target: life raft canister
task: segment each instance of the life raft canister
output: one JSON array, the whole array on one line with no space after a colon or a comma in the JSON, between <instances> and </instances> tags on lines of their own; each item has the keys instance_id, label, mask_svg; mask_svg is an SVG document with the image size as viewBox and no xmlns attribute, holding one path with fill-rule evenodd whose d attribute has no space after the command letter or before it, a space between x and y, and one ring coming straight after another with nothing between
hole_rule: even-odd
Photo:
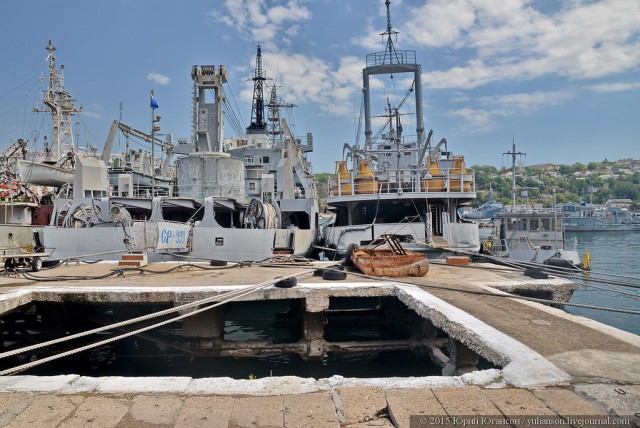
<instances>
[{"instance_id":1,"label":"life raft canister","mask_svg":"<svg viewBox=\"0 0 640 428\"><path fill-rule=\"evenodd\" d=\"M9 186L5 183L0 183L0 198L7 198L10 194L10 190Z\"/></svg>"}]
</instances>

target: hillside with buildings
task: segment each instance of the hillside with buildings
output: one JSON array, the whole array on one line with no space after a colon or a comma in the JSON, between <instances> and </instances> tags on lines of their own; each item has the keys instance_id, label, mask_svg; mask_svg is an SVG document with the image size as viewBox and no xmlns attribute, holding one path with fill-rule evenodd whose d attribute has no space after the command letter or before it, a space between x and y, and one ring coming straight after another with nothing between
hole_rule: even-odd
<instances>
[{"instance_id":1,"label":"hillside with buildings","mask_svg":"<svg viewBox=\"0 0 640 428\"><path fill-rule=\"evenodd\" d=\"M548 207L552 205L554 189L558 203L577 203L581 201L602 204L609 199L627 199L629 208L633 210L640 210L640 160L630 159L611 161L605 160L601 162L591 162L587 164L577 163L570 165L555 164L523 165L516 165L516 195L518 202ZM513 171L509 168L498 169L492 166L475 166L478 199L473 205L479 205L489 199L491 189L495 200L500 200L507 205L511 205L511 195Z\"/></svg>"},{"instance_id":2,"label":"hillside with buildings","mask_svg":"<svg viewBox=\"0 0 640 428\"><path fill-rule=\"evenodd\" d=\"M578 203L582 201L603 204L609 199L618 199L629 200L625 203L631 210L640 211L640 160L628 159L610 161L606 160L599 162L591 162L587 164L577 163L570 165L556 164L516 165L516 194L518 202L546 207L551 207L553 203L553 191L555 190L557 203ZM506 205L511 205L512 168L497 168L493 166L474 165L478 198L472 205L478 206L490 199L491 192L494 200L502 201ZM317 180L320 199L320 210L324 211L330 173L315 174Z\"/></svg>"}]
</instances>

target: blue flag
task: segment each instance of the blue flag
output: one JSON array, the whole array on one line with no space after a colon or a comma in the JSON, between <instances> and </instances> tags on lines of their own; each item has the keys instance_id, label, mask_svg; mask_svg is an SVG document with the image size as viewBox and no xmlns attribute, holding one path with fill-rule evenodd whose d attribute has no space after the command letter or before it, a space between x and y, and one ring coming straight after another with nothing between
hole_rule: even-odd
<instances>
[{"instance_id":1,"label":"blue flag","mask_svg":"<svg viewBox=\"0 0 640 428\"><path fill-rule=\"evenodd\" d=\"M150 107L153 109L155 109L159 107L159 106L154 97L153 92L151 94L150 103Z\"/></svg>"}]
</instances>

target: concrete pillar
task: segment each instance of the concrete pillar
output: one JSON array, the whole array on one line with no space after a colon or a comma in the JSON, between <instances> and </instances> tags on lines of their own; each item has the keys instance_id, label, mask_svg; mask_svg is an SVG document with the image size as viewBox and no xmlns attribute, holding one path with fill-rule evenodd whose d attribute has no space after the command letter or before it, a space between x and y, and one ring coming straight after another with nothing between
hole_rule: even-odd
<instances>
[{"instance_id":1,"label":"concrete pillar","mask_svg":"<svg viewBox=\"0 0 640 428\"><path fill-rule=\"evenodd\" d=\"M308 352L305 358L318 359L323 357L325 353L325 347L326 343L324 340L324 320L325 318L323 313L316 313L306 312L303 319L304 320L303 327L303 339L308 343Z\"/></svg>"},{"instance_id":2,"label":"concrete pillar","mask_svg":"<svg viewBox=\"0 0 640 428\"><path fill-rule=\"evenodd\" d=\"M443 369L442 372L443 376L457 376L477 370L476 366L478 365L479 355L462 343L451 338L449 338L448 351L449 349L449 361Z\"/></svg>"},{"instance_id":3,"label":"concrete pillar","mask_svg":"<svg viewBox=\"0 0 640 428\"><path fill-rule=\"evenodd\" d=\"M416 324L415 329L412 335L413 338L420 340L426 341L432 343L436 339L437 335L437 329L429 319L421 318Z\"/></svg>"},{"instance_id":4,"label":"concrete pillar","mask_svg":"<svg viewBox=\"0 0 640 428\"><path fill-rule=\"evenodd\" d=\"M222 335L224 330L225 316L225 306L223 305L208 310L182 320L182 334L186 337L194 337L214 339L220 338Z\"/></svg>"},{"instance_id":5,"label":"concrete pillar","mask_svg":"<svg viewBox=\"0 0 640 428\"><path fill-rule=\"evenodd\" d=\"M302 338L307 344L308 349L306 355L301 355L305 359L320 359L326 354L326 342L324 339L324 334L325 316L324 311L329 308L329 299L325 297L314 297L305 299L305 305L306 309L302 317L303 324L302 329Z\"/></svg>"}]
</instances>

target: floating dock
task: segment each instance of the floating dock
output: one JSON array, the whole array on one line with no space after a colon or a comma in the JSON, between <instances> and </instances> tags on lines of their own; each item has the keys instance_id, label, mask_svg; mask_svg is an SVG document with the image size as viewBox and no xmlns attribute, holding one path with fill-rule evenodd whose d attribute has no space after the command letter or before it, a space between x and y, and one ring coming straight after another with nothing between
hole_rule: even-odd
<instances>
[{"instance_id":1,"label":"floating dock","mask_svg":"<svg viewBox=\"0 0 640 428\"><path fill-rule=\"evenodd\" d=\"M510 418L510 425L526 424L514 418L561 417L578 427L580 416L603 417L624 427L640 424L640 337L538 302L537 298L567 302L578 284L563 278L531 279L520 271L488 264L465 266L433 263L426 277L375 280L348 273L344 280L323 280L316 271L329 263L286 262L214 267L208 264L174 263L151 264L142 269L121 270L114 264L71 264L23 276L19 274L0 278L0 319L31 305L39 316L45 336L58 338L65 319L74 320L72 312L87 305L108 305L125 320L150 315L149 306L166 312L157 321L179 322L181 334L189 339L193 355L247 358L276 353L296 353L306 360L321 359L325 354L394 350L408 350L427 357L440 368L442 376L374 378L347 378L337 375L322 380L289 376L252 379L172 377L164 378L89 377L72 374L53 376L31 376L5 370L0 378L0 426L86 426L100 422L99 426L336 426L397 426L450 425L457 416L471 425L488 424L489 420L472 420L472 416ZM289 308L279 316L301 334L292 343L274 343L268 340L229 341L224 338L225 302L286 301ZM332 341L325 334L325 325L346 314L355 319L360 315L372 316L381 324L400 326L405 333L391 340ZM349 298L376 298L377 306L338 310L333 303ZM273 285L286 277L297 277L297 285L287 289ZM146 334L123 324L122 334Z\"/></svg>"}]
</instances>

